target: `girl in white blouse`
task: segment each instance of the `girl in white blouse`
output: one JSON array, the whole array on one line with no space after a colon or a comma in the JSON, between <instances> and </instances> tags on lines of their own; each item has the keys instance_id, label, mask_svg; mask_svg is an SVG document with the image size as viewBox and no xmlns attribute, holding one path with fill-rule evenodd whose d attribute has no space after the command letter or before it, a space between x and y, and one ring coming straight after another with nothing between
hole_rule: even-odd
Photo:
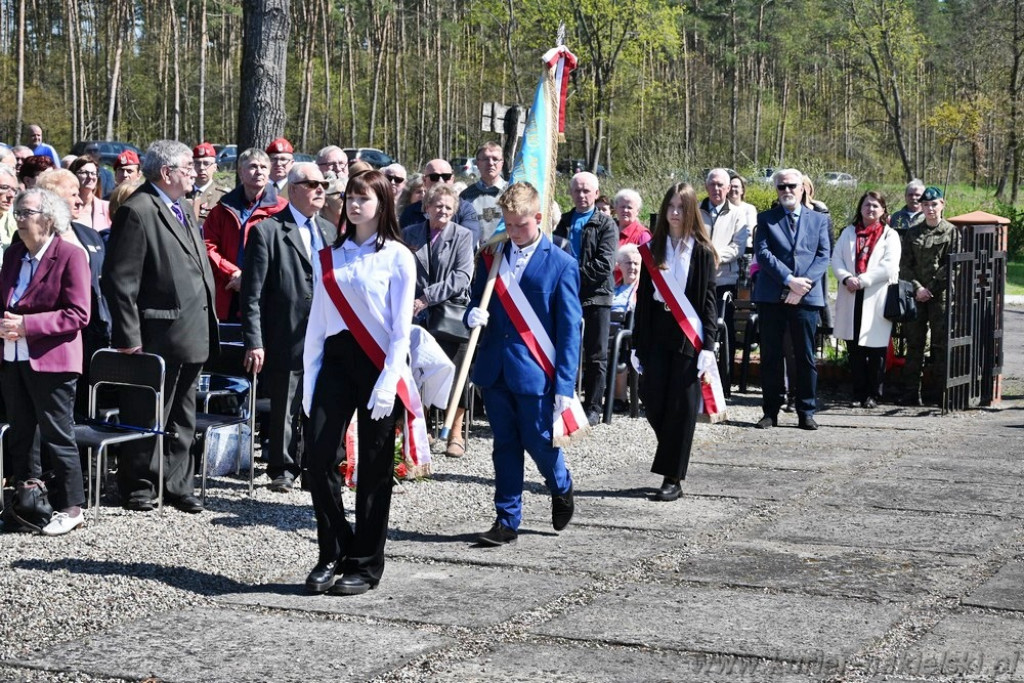
<instances>
[{"instance_id":1,"label":"girl in white blouse","mask_svg":"<svg viewBox=\"0 0 1024 683\"><path fill-rule=\"evenodd\" d=\"M317 521L319 560L305 583L309 592L354 595L375 588L382 576L393 476L396 427L405 411L396 394L404 368L408 365L416 270L413 254L402 241L390 182L377 170L354 176L346 187L344 217L336 243L319 256L327 259L323 277L315 285L304 350L303 408L309 417L307 476ZM355 531L346 519L343 504L339 446L354 412L358 415L358 452Z\"/></svg>"}]
</instances>

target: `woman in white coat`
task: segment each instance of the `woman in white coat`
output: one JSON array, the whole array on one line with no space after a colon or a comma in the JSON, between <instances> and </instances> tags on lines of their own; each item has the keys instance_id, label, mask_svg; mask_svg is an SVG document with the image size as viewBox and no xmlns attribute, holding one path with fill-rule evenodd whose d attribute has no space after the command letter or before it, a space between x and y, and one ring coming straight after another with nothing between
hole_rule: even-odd
<instances>
[{"instance_id":1,"label":"woman in white coat","mask_svg":"<svg viewBox=\"0 0 1024 683\"><path fill-rule=\"evenodd\" d=\"M888 226L889 217L884 196L877 191L868 191L861 197L854 223L845 228L835 246L832 262L833 271L840 284L837 296L834 335L846 341L849 354L855 402L868 409L876 407L882 395L886 355L893 324L883 316L888 283L897 283L902 244L896 231Z\"/></svg>"}]
</instances>

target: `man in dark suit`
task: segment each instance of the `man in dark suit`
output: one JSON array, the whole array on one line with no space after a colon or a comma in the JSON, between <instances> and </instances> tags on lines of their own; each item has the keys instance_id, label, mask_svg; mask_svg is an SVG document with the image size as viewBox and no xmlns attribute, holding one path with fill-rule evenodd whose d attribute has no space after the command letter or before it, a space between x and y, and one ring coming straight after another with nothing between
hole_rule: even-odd
<instances>
[{"instance_id":1,"label":"man in dark suit","mask_svg":"<svg viewBox=\"0 0 1024 683\"><path fill-rule=\"evenodd\" d=\"M192 188L195 176L191 149L177 141L161 140L152 143L142 161L142 172L146 181L116 212L110 234L101 285L111 311L113 348L126 353L145 352L161 355L166 363L164 426L177 436L164 438L165 454L157 454L153 448L134 442L122 449L119 475L122 500L128 509L146 511L154 509L159 457L166 457L164 489L169 502L185 512L198 513L204 508L194 493L194 467L189 450L195 435L195 392L202 364L219 350L219 336L214 310L213 277L192 209L184 199ZM149 401L125 397L121 407L121 421L129 425L147 424Z\"/></svg>"},{"instance_id":2,"label":"man in dark suit","mask_svg":"<svg viewBox=\"0 0 1024 683\"><path fill-rule=\"evenodd\" d=\"M583 338L583 383L584 405L590 425L596 425L601 419L606 386L611 308L614 292L614 264L618 243L619 230L614 220L596 209L599 187L597 177L590 172L580 172L573 176L569 186L575 209L563 214L554 232L555 236L567 239L571 246L571 253L577 258L580 275L580 295L583 312L584 329Z\"/></svg>"},{"instance_id":3,"label":"man in dark suit","mask_svg":"<svg viewBox=\"0 0 1024 683\"><path fill-rule=\"evenodd\" d=\"M538 192L528 183L512 184L499 199L509 240L495 258L507 259L511 278L518 282L523 295L523 306L529 306L542 329L531 328L533 339L546 338L551 341L551 356L538 344L551 371L544 370L498 296L492 297L486 310L478 306L489 274L485 262L478 265L465 322L469 328L487 326L480 338L477 360L472 373L473 382L481 390L494 435L495 496L496 522L478 539L482 545L497 546L516 541L521 520L524 467L524 450L530 454L552 494L552 525L558 532L570 522L574 509L572 477L565 463L562 449L552 445L553 415L567 409L574 394L580 344L579 267L573 258L558 248L540 231L541 210Z\"/></svg>"},{"instance_id":4,"label":"man in dark suit","mask_svg":"<svg viewBox=\"0 0 1024 683\"><path fill-rule=\"evenodd\" d=\"M247 369L259 374L269 390L271 409L269 425L268 475L271 479L270 489L279 492L289 491L301 470L301 458L299 450L303 367L303 345L312 298L314 276L319 276L319 262L315 254L326 245L324 230L330 228L329 223L317 215L324 205L328 183L315 163L299 163L292 166L287 179L290 201L287 208L264 220L250 231L242 274L240 308Z\"/></svg>"},{"instance_id":5,"label":"man in dark suit","mask_svg":"<svg viewBox=\"0 0 1024 683\"><path fill-rule=\"evenodd\" d=\"M783 364L783 337L787 329L791 335L796 361L796 386L791 388L795 395L800 428L814 430L819 427L815 421L817 375L814 343L821 307L827 305L822 292L821 281L830 261L830 243L827 217L802 205L803 174L794 168L778 171L773 178L780 204L759 214L754 249L759 269L753 292L753 300L759 305L763 418L756 424L759 429L774 427L785 396Z\"/></svg>"}]
</instances>

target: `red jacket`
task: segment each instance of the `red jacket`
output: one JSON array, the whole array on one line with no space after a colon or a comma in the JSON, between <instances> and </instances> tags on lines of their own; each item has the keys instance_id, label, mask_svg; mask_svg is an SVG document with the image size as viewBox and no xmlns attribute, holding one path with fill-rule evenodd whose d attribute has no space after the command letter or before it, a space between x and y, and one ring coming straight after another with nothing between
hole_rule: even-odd
<instances>
[{"instance_id":1,"label":"red jacket","mask_svg":"<svg viewBox=\"0 0 1024 683\"><path fill-rule=\"evenodd\" d=\"M203 225L203 234L214 277L216 318L223 322L237 322L228 318L232 296L236 293L225 288L234 273L242 270L238 262L241 235L244 244L251 227L284 209L288 203L284 198L279 198L269 182L243 226L241 216L247 205L243 186L239 186L222 197L220 201L209 213Z\"/></svg>"}]
</instances>

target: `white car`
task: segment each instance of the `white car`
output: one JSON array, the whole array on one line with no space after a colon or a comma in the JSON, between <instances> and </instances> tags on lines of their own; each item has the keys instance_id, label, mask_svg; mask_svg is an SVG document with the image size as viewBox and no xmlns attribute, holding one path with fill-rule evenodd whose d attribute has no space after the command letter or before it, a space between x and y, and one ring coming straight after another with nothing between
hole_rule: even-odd
<instances>
[{"instance_id":1,"label":"white car","mask_svg":"<svg viewBox=\"0 0 1024 683\"><path fill-rule=\"evenodd\" d=\"M850 174L842 172L829 171L824 174L824 180L825 184L834 186L849 187L853 188L857 186L857 179Z\"/></svg>"}]
</instances>

